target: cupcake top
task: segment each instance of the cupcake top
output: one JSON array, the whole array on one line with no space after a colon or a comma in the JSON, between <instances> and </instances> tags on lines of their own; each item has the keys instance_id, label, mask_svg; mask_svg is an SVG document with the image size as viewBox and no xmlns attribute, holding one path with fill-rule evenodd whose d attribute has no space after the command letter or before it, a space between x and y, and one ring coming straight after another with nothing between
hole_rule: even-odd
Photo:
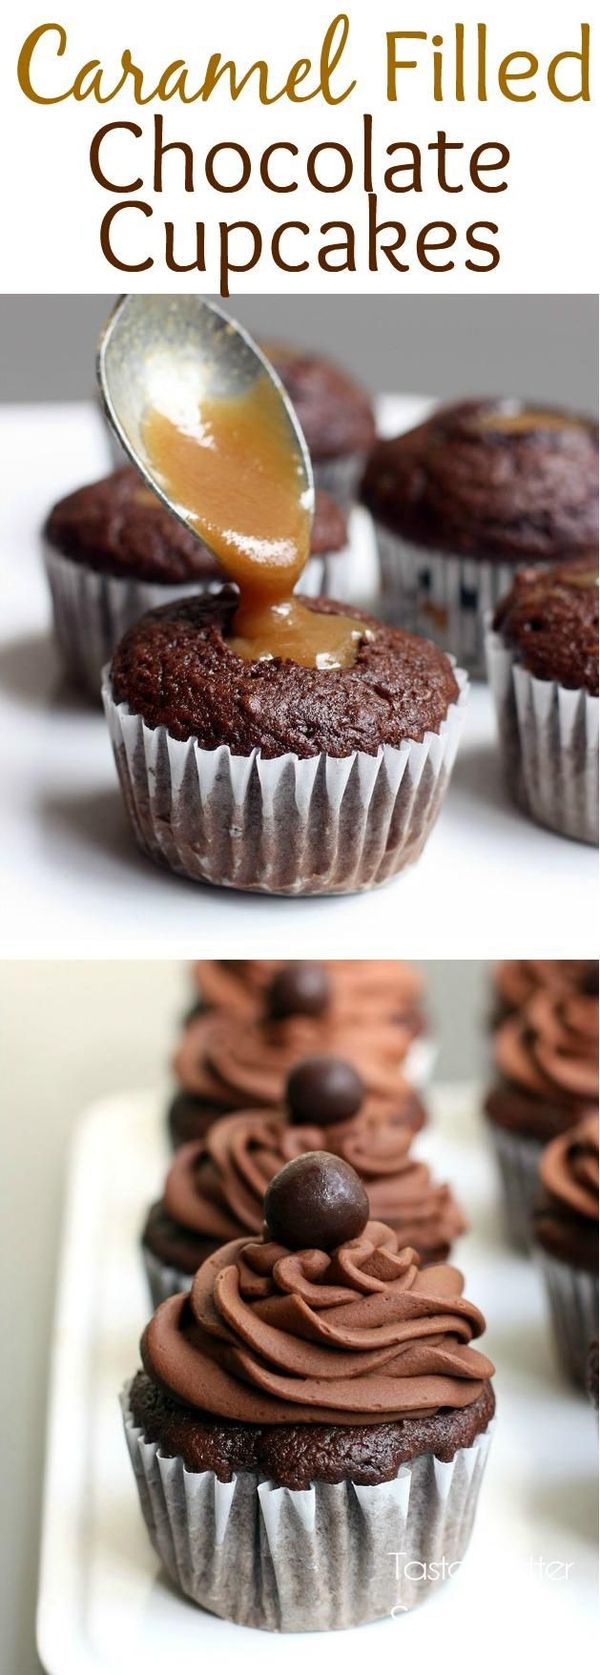
<instances>
[{"instance_id":1,"label":"cupcake top","mask_svg":"<svg viewBox=\"0 0 600 1675\"><path fill-rule=\"evenodd\" d=\"M532 568L518 572L507 595L499 602L494 619L494 627L513 651L518 662L534 676L542 680L553 680L570 689L585 688L590 694L598 695L599 651L598 605L598 560L591 555L546 569Z\"/></svg>"},{"instance_id":2,"label":"cupcake top","mask_svg":"<svg viewBox=\"0 0 600 1675\"><path fill-rule=\"evenodd\" d=\"M363 479L362 497L378 521L417 542L475 557L520 562L560 559L593 547L598 535L598 472L597 427L586 417L507 400L480 400L440 408L423 424L396 438L376 442Z\"/></svg>"},{"instance_id":3,"label":"cupcake top","mask_svg":"<svg viewBox=\"0 0 600 1675\"><path fill-rule=\"evenodd\" d=\"M294 407L312 457L316 462L370 449L375 435L375 423L371 399L355 381L333 363L320 355L287 345L269 343L262 346L286 389Z\"/></svg>"},{"instance_id":4,"label":"cupcake top","mask_svg":"<svg viewBox=\"0 0 600 1675\"><path fill-rule=\"evenodd\" d=\"M288 1075L301 1060L318 1055L332 1055L349 1060L363 1083L366 1097L382 1117L400 1116L413 1132L422 1126L426 1116L418 1096L400 1077L400 1067L410 1041L400 1023L372 1021L367 1032L358 1031L356 1017L342 1018L328 1002L328 991L323 990L320 1010L311 1013L301 1010L301 997L288 992L286 1013L269 1011L254 1019L244 1020L221 1013L201 1013L191 1018L184 1029L172 1064L180 1086L218 1112L282 1107Z\"/></svg>"},{"instance_id":5,"label":"cupcake top","mask_svg":"<svg viewBox=\"0 0 600 1675\"><path fill-rule=\"evenodd\" d=\"M410 1156L412 1132L395 1106L387 1112L382 1101L364 1099L360 1080L350 1065L334 1060L312 1059L297 1067L289 1082L288 1109L241 1112L214 1123L205 1138L180 1148L166 1178L162 1207L177 1224L202 1237L223 1241L262 1230L264 1194L274 1175L291 1159L314 1150L326 1150L352 1165L367 1188L372 1217L392 1224L403 1242L423 1253L446 1255L452 1243L465 1228L465 1222L448 1186L434 1184L427 1165ZM341 1109L349 1114L337 1116L342 1092Z\"/></svg>"},{"instance_id":6,"label":"cupcake top","mask_svg":"<svg viewBox=\"0 0 600 1675\"><path fill-rule=\"evenodd\" d=\"M521 1011L506 1018L497 1029L494 1039L494 1060L503 1082L511 1091L511 1099L502 1102L502 1113L487 1105L491 1115L503 1116L509 1127L513 1111L515 1127L527 1126L533 1135L543 1138L574 1124L590 1104L598 1101L598 994L573 991L563 993L541 988L535 992ZM512 1100L512 1090L525 1097L525 1105L518 1097Z\"/></svg>"},{"instance_id":7,"label":"cupcake top","mask_svg":"<svg viewBox=\"0 0 600 1675\"><path fill-rule=\"evenodd\" d=\"M598 991L598 962L578 960L506 960L497 963L494 969L494 987L501 1014L519 1010L539 988L546 989L563 994L571 990L593 993Z\"/></svg>"},{"instance_id":8,"label":"cupcake top","mask_svg":"<svg viewBox=\"0 0 600 1675\"><path fill-rule=\"evenodd\" d=\"M331 987L331 1003L338 1015L365 1019L393 1018L401 1021L414 1037L423 1032L424 1021L421 1009L424 987L422 976L416 968L398 960L326 960L318 963ZM268 988L279 971L293 963L271 960L201 960L194 962L193 973L203 1005L250 1019L264 1010Z\"/></svg>"},{"instance_id":9,"label":"cupcake top","mask_svg":"<svg viewBox=\"0 0 600 1675\"><path fill-rule=\"evenodd\" d=\"M125 466L95 483L84 486L58 502L49 515L44 532L51 545L74 562L105 574L167 584L224 579L224 572L205 543L169 512L133 467ZM317 490L310 548L311 556L343 549L347 539L347 525L343 512L328 494Z\"/></svg>"},{"instance_id":10,"label":"cupcake top","mask_svg":"<svg viewBox=\"0 0 600 1675\"><path fill-rule=\"evenodd\" d=\"M541 1197L536 1214L536 1233L543 1246L561 1258L587 1266L589 1261L596 1267L598 1252L599 1187L599 1127L597 1110L589 1110L573 1128L552 1140L544 1149L540 1164Z\"/></svg>"},{"instance_id":11,"label":"cupcake top","mask_svg":"<svg viewBox=\"0 0 600 1675\"><path fill-rule=\"evenodd\" d=\"M283 1424L298 1421L348 1425L431 1415L475 1402L493 1371L492 1363L469 1345L484 1329L483 1316L462 1294L463 1276L454 1268L439 1264L421 1272L414 1250L400 1248L397 1234L380 1222L370 1220L366 1194L354 1171L339 1158L315 1151L290 1161L271 1183L265 1199L265 1231L262 1239L238 1239L224 1246L197 1271L189 1298L175 1296L159 1307L141 1340L144 1370L164 1390L202 1413L254 1424Z\"/></svg>"},{"instance_id":12,"label":"cupcake top","mask_svg":"<svg viewBox=\"0 0 600 1675\"><path fill-rule=\"evenodd\" d=\"M211 750L226 743L234 755L248 755L257 748L265 759L291 752L304 759L322 753L342 758L357 750L374 756L384 744L398 746L407 739L421 741L428 731L437 732L459 690L449 659L429 642L379 623L330 600L304 600L310 611L356 619L362 630L355 661L349 668L319 669L276 657L245 661L232 650L227 637L237 598L228 588L217 596L192 598L171 603L147 614L127 632L115 651L111 667L113 696L143 718L149 727L165 726L175 739L195 738L201 747Z\"/></svg>"}]
</instances>

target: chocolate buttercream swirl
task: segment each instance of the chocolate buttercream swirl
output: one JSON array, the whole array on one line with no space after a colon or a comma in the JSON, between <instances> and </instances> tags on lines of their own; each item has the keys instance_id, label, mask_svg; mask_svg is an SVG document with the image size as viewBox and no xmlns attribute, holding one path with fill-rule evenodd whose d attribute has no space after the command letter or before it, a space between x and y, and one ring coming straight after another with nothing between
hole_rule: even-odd
<instances>
[{"instance_id":1,"label":"chocolate buttercream swirl","mask_svg":"<svg viewBox=\"0 0 600 1675\"><path fill-rule=\"evenodd\" d=\"M291 1251L271 1241L236 1240L222 1248L197 1271L189 1298L177 1296L160 1305L142 1338L142 1357L147 1374L180 1401L203 1413L243 1422L272 1424L313 1421L343 1425L433 1415L446 1408L462 1408L477 1400L494 1369L488 1358L469 1346L484 1331L484 1316L462 1296L463 1277L453 1266L437 1265L421 1271L414 1250L399 1247L397 1236L380 1222L370 1221L361 1235L328 1254L319 1250Z\"/></svg>"},{"instance_id":2,"label":"chocolate buttercream swirl","mask_svg":"<svg viewBox=\"0 0 600 1675\"><path fill-rule=\"evenodd\" d=\"M407 1044L425 1028L421 1010L424 986L420 973L400 960L323 960L322 964L331 983L331 1010L337 1020L395 1020L403 1024L408 1034ZM202 999L207 1006L246 1019L256 1018L263 1013L268 986L285 962L272 960L225 961L201 960L194 963L193 976Z\"/></svg>"},{"instance_id":3,"label":"chocolate buttercream swirl","mask_svg":"<svg viewBox=\"0 0 600 1675\"><path fill-rule=\"evenodd\" d=\"M263 1111L240 1113L214 1123L205 1138L179 1148L168 1174L162 1205L172 1219L193 1233L222 1242L247 1233L260 1233L263 1223L263 1197L272 1177L290 1160L308 1151L329 1151L354 1167L367 1188L373 1218L392 1225L403 1243L413 1246L420 1254L446 1255L452 1243L465 1229L465 1221L448 1185L434 1183L427 1165L411 1156L411 1131L391 1114L384 1120L368 1102L355 1117L326 1128L316 1125L288 1126L282 1114Z\"/></svg>"},{"instance_id":4,"label":"chocolate buttercream swirl","mask_svg":"<svg viewBox=\"0 0 600 1675\"><path fill-rule=\"evenodd\" d=\"M599 1223L599 1124L597 1111L589 1111L575 1127L550 1142L543 1152L540 1165L540 1179L551 1205L590 1222Z\"/></svg>"},{"instance_id":5,"label":"chocolate buttercream swirl","mask_svg":"<svg viewBox=\"0 0 600 1675\"><path fill-rule=\"evenodd\" d=\"M316 1055L333 1055L350 1060L361 1076L368 1096L398 1103L403 1087L398 1071L405 1051L403 1029L390 1022L370 1023L367 1037L357 1033L357 1019L339 1019L332 1013L318 1017L296 1016L277 1019L242 1020L219 1013L195 1015L185 1027L174 1060L174 1072L182 1088L218 1109L235 1110L281 1105L289 1072L299 1060ZM412 1127L420 1127L424 1120L423 1110L415 1096L411 1119Z\"/></svg>"},{"instance_id":6,"label":"chocolate buttercream swirl","mask_svg":"<svg viewBox=\"0 0 600 1675\"><path fill-rule=\"evenodd\" d=\"M539 988L550 990L555 993L565 994L572 990L579 991L593 988L593 983L598 983L598 968L596 962L577 960L522 960L499 961L494 970L494 981L496 992L504 1007L509 1011L518 1010L526 1004Z\"/></svg>"},{"instance_id":7,"label":"chocolate buttercream swirl","mask_svg":"<svg viewBox=\"0 0 600 1675\"><path fill-rule=\"evenodd\" d=\"M508 1083L514 1084L536 1098L549 1100L565 1108L566 1114L574 1119L580 1110L598 1099L598 996L574 990L563 993L538 988L520 1013L508 1017L499 1027L495 1035L494 1054L497 1068Z\"/></svg>"}]
</instances>

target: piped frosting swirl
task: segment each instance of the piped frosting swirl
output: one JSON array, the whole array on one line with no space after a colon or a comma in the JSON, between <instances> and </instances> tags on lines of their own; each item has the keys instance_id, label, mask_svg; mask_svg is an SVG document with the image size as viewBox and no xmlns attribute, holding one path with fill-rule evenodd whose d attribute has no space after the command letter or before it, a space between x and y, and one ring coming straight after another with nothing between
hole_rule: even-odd
<instances>
[{"instance_id":1,"label":"piped frosting swirl","mask_svg":"<svg viewBox=\"0 0 600 1675\"><path fill-rule=\"evenodd\" d=\"M516 1087L541 1109L551 1107L564 1117L565 1124L575 1121L587 1105L598 1100L598 996L573 990L563 993L539 988L520 1012L505 1019L497 1029L494 1040L494 1056L497 1069L505 1082Z\"/></svg>"},{"instance_id":2,"label":"piped frosting swirl","mask_svg":"<svg viewBox=\"0 0 600 1675\"><path fill-rule=\"evenodd\" d=\"M366 1186L373 1218L391 1224L404 1243L412 1246L422 1255L446 1255L452 1243L465 1229L465 1221L448 1185L434 1183L427 1165L410 1154L412 1133L401 1121L383 1120L367 1103L356 1116L325 1128L316 1124L289 1126L281 1114L262 1111L240 1113L214 1123L205 1138L182 1146L175 1156L165 1183L163 1207L176 1223L199 1236L222 1241L261 1231L263 1219L262 1202L267 1185L284 1164L308 1151L327 1150L352 1165Z\"/></svg>"},{"instance_id":3,"label":"piped frosting swirl","mask_svg":"<svg viewBox=\"0 0 600 1675\"><path fill-rule=\"evenodd\" d=\"M597 1112L589 1111L575 1127L551 1141L544 1150L540 1164L540 1180L551 1204L566 1212L587 1222L598 1223L599 1215L599 1124Z\"/></svg>"},{"instance_id":4,"label":"piped frosting swirl","mask_svg":"<svg viewBox=\"0 0 600 1675\"><path fill-rule=\"evenodd\" d=\"M371 1023L367 1034L357 1033L357 1019L341 1019L331 1012L315 1017L296 1015L277 1019L263 1018L245 1021L219 1013L198 1014L189 1021L182 1034L172 1065L180 1086L216 1109L226 1111L281 1105L288 1073L300 1060L316 1055L335 1055L350 1060L361 1075L368 1096L391 1109L402 1103L405 1086L400 1079L400 1066L406 1047L401 1027L387 1022ZM406 1119L414 1130L422 1126L425 1114L415 1094L409 1107L405 1099Z\"/></svg>"},{"instance_id":5,"label":"piped frosting swirl","mask_svg":"<svg viewBox=\"0 0 600 1675\"><path fill-rule=\"evenodd\" d=\"M463 1277L455 1268L441 1264L421 1271L414 1251L398 1247L398 1237L380 1222L370 1221L361 1235L328 1254L319 1250L291 1251L272 1241L237 1240L222 1248L197 1271L189 1298L171 1297L155 1313L142 1339L142 1357L147 1374L179 1401L204 1414L258 1425L314 1421L344 1425L431 1415L447 1408L461 1408L476 1400L494 1369L489 1360L470 1345L485 1329L482 1313L462 1296Z\"/></svg>"},{"instance_id":6,"label":"piped frosting swirl","mask_svg":"<svg viewBox=\"0 0 600 1675\"><path fill-rule=\"evenodd\" d=\"M415 968L399 960L325 960L321 962L331 985L331 1009L337 1021L362 1020L393 1020L401 1022L408 1036L407 1043L423 1030L422 1004L424 987L422 978ZM194 980L205 1006L245 1019L254 1019L262 1014L269 985L284 962L272 960L198 960L193 965Z\"/></svg>"}]
</instances>

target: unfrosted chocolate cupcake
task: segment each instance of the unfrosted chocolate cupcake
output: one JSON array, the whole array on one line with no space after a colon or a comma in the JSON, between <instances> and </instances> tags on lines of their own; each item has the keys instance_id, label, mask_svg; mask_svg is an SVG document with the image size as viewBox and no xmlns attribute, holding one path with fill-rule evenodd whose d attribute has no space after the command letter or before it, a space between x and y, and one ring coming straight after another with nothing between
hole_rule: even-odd
<instances>
[{"instance_id":1,"label":"unfrosted chocolate cupcake","mask_svg":"<svg viewBox=\"0 0 600 1675\"><path fill-rule=\"evenodd\" d=\"M589 962L581 962L581 986L562 993L539 988L520 1011L505 1018L495 1032L494 1045L496 1080L488 1096L485 1109L500 1168L509 1231L516 1245L527 1246L531 1236L531 1220L542 1148L549 1140L572 1129L598 1097L598 971Z\"/></svg>"},{"instance_id":2,"label":"unfrosted chocolate cupcake","mask_svg":"<svg viewBox=\"0 0 600 1675\"><path fill-rule=\"evenodd\" d=\"M285 387L295 409L310 452L316 485L330 492L347 510L353 501L367 454L375 438L375 418L370 397L349 375L322 355L284 344L267 343L263 347Z\"/></svg>"},{"instance_id":3,"label":"unfrosted chocolate cupcake","mask_svg":"<svg viewBox=\"0 0 600 1675\"><path fill-rule=\"evenodd\" d=\"M285 1163L307 1151L326 1150L352 1165L367 1189L372 1218L386 1222L398 1235L399 1244L415 1248L423 1265L446 1259L466 1224L449 1186L434 1182L427 1164L411 1155L413 1131L407 1120L414 1110L410 1089L405 1088L406 1109L401 1098L366 1098L362 1080L350 1062L326 1056L301 1061L288 1078L284 1108L244 1111L211 1124L203 1140L193 1141L178 1150L167 1177L162 1198L150 1208L141 1240L153 1303L186 1288L198 1266L224 1241L262 1231L264 1195L272 1178Z\"/></svg>"},{"instance_id":4,"label":"unfrosted chocolate cupcake","mask_svg":"<svg viewBox=\"0 0 600 1675\"><path fill-rule=\"evenodd\" d=\"M69 674L98 695L102 670L126 630L148 611L162 603L197 592L212 591L223 585L224 575L212 553L198 536L171 514L134 468L127 466L66 496L53 508L44 527L44 554L52 598L56 636ZM303 591L317 595L343 583L348 528L343 512L326 493L316 493L309 560L302 579Z\"/></svg>"},{"instance_id":5,"label":"unfrosted chocolate cupcake","mask_svg":"<svg viewBox=\"0 0 600 1675\"><path fill-rule=\"evenodd\" d=\"M272 1180L264 1202L264 1236L230 1242L199 1268L189 1295L170 1297L158 1308L141 1341L143 1368L123 1394L125 1432L149 1534L172 1578L198 1604L235 1622L284 1632L340 1628L401 1612L425 1598L434 1581L462 1560L469 1537L493 1419L492 1364L471 1345L486 1325L481 1314L462 1294L462 1274L442 1264L422 1271L413 1250L399 1250L395 1232L369 1217L368 1199L355 1171L332 1154L313 1152L293 1160Z\"/></svg>"},{"instance_id":6,"label":"unfrosted chocolate cupcake","mask_svg":"<svg viewBox=\"0 0 600 1675\"><path fill-rule=\"evenodd\" d=\"M434 646L329 600L307 600L310 611L356 620L356 656L350 667L314 668L278 656L245 661L229 644L237 596L226 588L217 597L188 599L149 614L131 629L116 649L103 694L121 785L138 842L153 858L194 879L245 889L290 894L346 893L384 882L420 853L437 815L455 755L466 695L466 677Z\"/></svg>"},{"instance_id":7,"label":"unfrosted chocolate cupcake","mask_svg":"<svg viewBox=\"0 0 600 1675\"><path fill-rule=\"evenodd\" d=\"M363 477L361 496L375 519L383 577L393 618L409 628L431 635L473 672L484 673L484 620L510 585L517 566L562 560L589 552L598 539L598 461L597 428L587 417L508 400L481 400L438 409L427 421L402 436L376 442Z\"/></svg>"},{"instance_id":8,"label":"unfrosted chocolate cupcake","mask_svg":"<svg viewBox=\"0 0 600 1675\"><path fill-rule=\"evenodd\" d=\"M598 680L599 658L598 621L598 565L596 555L591 555L546 569L529 569L518 572L507 595L498 604L487 642L488 671L496 707L506 779L512 795L532 818L567 836L590 842L598 842Z\"/></svg>"},{"instance_id":9,"label":"unfrosted chocolate cupcake","mask_svg":"<svg viewBox=\"0 0 600 1675\"><path fill-rule=\"evenodd\" d=\"M283 1104L287 1079L295 1064L309 1056L333 1054L351 1061L362 1080L368 1097L387 1117L394 1109L414 1133L426 1121L422 1101L401 1075L412 1037L402 1020L382 1017L379 1021L372 1017L365 1028L356 1009L339 1004L338 992L324 968L300 961L277 972L265 996L264 1009L258 1017L244 1020L223 1010L192 1017L181 1034L173 1065L180 1090L169 1110L168 1125L173 1144L203 1137L211 1121L218 1117L251 1108L279 1110Z\"/></svg>"},{"instance_id":10,"label":"unfrosted chocolate cupcake","mask_svg":"<svg viewBox=\"0 0 600 1675\"><path fill-rule=\"evenodd\" d=\"M550 1142L542 1153L539 1172L541 1190L534 1216L535 1240L547 1289L557 1343L562 1362L572 1377L582 1386L586 1385L590 1339L598 1332L598 1266L599 1250L598 1227L599 1172L598 1157L598 1109L586 1112L576 1125Z\"/></svg>"}]
</instances>

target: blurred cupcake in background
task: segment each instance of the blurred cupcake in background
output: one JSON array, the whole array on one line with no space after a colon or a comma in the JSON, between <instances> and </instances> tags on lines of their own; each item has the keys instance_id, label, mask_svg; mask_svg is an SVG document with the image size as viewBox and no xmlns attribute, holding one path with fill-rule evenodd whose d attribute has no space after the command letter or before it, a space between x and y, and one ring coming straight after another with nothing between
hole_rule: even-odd
<instances>
[{"instance_id":1,"label":"blurred cupcake in background","mask_svg":"<svg viewBox=\"0 0 600 1675\"><path fill-rule=\"evenodd\" d=\"M568 960L530 960L521 959L499 961L493 968L493 995L492 1024L498 1024L507 1016L520 1010L540 988L563 996L572 989L576 991L590 989L593 993L598 981L598 964L594 961Z\"/></svg>"},{"instance_id":2,"label":"blurred cupcake in background","mask_svg":"<svg viewBox=\"0 0 600 1675\"><path fill-rule=\"evenodd\" d=\"M489 1129L499 1167L507 1227L511 1240L521 1248L528 1246L541 1152L547 1141L572 1129L589 1108L598 1104L598 967L581 961L580 982L562 993L549 989L537 989L521 1010L504 1018L494 1033L495 1080L484 1105Z\"/></svg>"},{"instance_id":3,"label":"blurred cupcake in background","mask_svg":"<svg viewBox=\"0 0 600 1675\"><path fill-rule=\"evenodd\" d=\"M423 424L395 438L376 441L363 476L361 498L374 518L388 618L430 638L454 654L470 674L485 674L484 640L486 619L509 588L517 569L587 554L598 540L598 430L590 419L558 409L544 409L515 400L486 398L438 408Z\"/></svg>"},{"instance_id":4,"label":"blurred cupcake in background","mask_svg":"<svg viewBox=\"0 0 600 1675\"><path fill-rule=\"evenodd\" d=\"M539 1170L541 1190L534 1217L535 1244L546 1286L558 1352L563 1367L573 1380L585 1389L588 1383L591 1341L596 1338L596 1366L597 1370L599 1225L599 1130L597 1110L591 1110L574 1127L552 1140L542 1153Z\"/></svg>"},{"instance_id":5,"label":"blurred cupcake in background","mask_svg":"<svg viewBox=\"0 0 600 1675\"><path fill-rule=\"evenodd\" d=\"M594 552L578 560L548 568L519 571L508 594L498 603L486 644L488 674L496 709L505 777L510 794L532 819L565 836L589 843L598 843L599 743L599 703L598 559Z\"/></svg>"},{"instance_id":6,"label":"blurred cupcake in background","mask_svg":"<svg viewBox=\"0 0 600 1675\"><path fill-rule=\"evenodd\" d=\"M287 1076L300 1059L317 1055L333 1055L348 1059L361 1076L368 1097L398 1102L415 1132L425 1121L425 1111L417 1093L405 1085L404 1066L414 1035L414 1026L399 1018L371 1016L366 1023L356 1007L337 1009L335 984L326 968L306 961L283 966L270 981L259 1015L245 1020L222 1010L194 1015L184 1028L172 1063L179 1089L169 1109L168 1124L173 1145L201 1137L215 1118L250 1108L277 1109L283 1105Z\"/></svg>"},{"instance_id":7,"label":"blurred cupcake in background","mask_svg":"<svg viewBox=\"0 0 600 1675\"><path fill-rule=\"evenodd\" d=\"M204 1138L178 1148L167 1177L162 1198L149 1210L142 1237L142 1250L153 1303L188 1288L196 1268L224 1241L262 1232L263 1198L271 1179L286 1163L305 1152L327 1150L355 1168L368 1193L371 1217L392 1227L400 1245L415 1249L423 1266L446 1259L455 1240L466 1230L466 1222L449 1186L434 1181L427 1165L412 1155L414 1096L408 1087L392 1100L367 1096L358 1073L349 1062L331 1057L302 1060L288 1076L284 1108L241 1112L212 1124Z\"/></svg>"},{"instance_id":8,"label":"blurred cupcake in background","mask_svg":"<svg viewBox=\"0 0 600 1675\"><path fill-rule=\"evenodd\" d=\"M375 438L375 419L371 398L353 378L324 356L288 344L266 343L262 347L282 381L293 404L310 453L316 487L328 492L345 510L349 510L355 498L367 455Z\"/></svg>"},{"instance_id":9,"label":"blurred cupcake in background","mask_svg":"<svg viewBox=\"0 0 600 1675\"><path fill-rule=\"evenodd\" d=\"M336 1016L356 1021L359 1027L371 1020L396 1022L406 1031L409 1043L404 1060L404 1073L411 1082L420 1086L427 1080L435 1058L435 1046L425 1006L425 978L417 967L400 960L325 960L321 962L261 960L198 960L192 965L192 976L199 998L189 1014L203 1010L221 1010L231 1017L253 1018L265 1010L267 992L275 977L284 969L316 967L326 973Z\"/></svg>"},{"instance_id":10,"label":"blurred cupcake in background","mask_svg":"<svg viewBox=\"0 0 600 1675\"><path fill-rule=\"evenodd\" d=\"M133 467L127 466L68 495L54 506L43 529L44 557L52 601L55 634L67 672L73 680L99 699L102 671L125 632L147 612L172 599L221 588L226 578L215 558L199 537L170 513ZM344 568L347 556L347 527L345 515L326 493L317 492L309 561L301 577L300 590L311 595L334 591L340 583L344 595Z\"/></svg>"}]
</instances>

